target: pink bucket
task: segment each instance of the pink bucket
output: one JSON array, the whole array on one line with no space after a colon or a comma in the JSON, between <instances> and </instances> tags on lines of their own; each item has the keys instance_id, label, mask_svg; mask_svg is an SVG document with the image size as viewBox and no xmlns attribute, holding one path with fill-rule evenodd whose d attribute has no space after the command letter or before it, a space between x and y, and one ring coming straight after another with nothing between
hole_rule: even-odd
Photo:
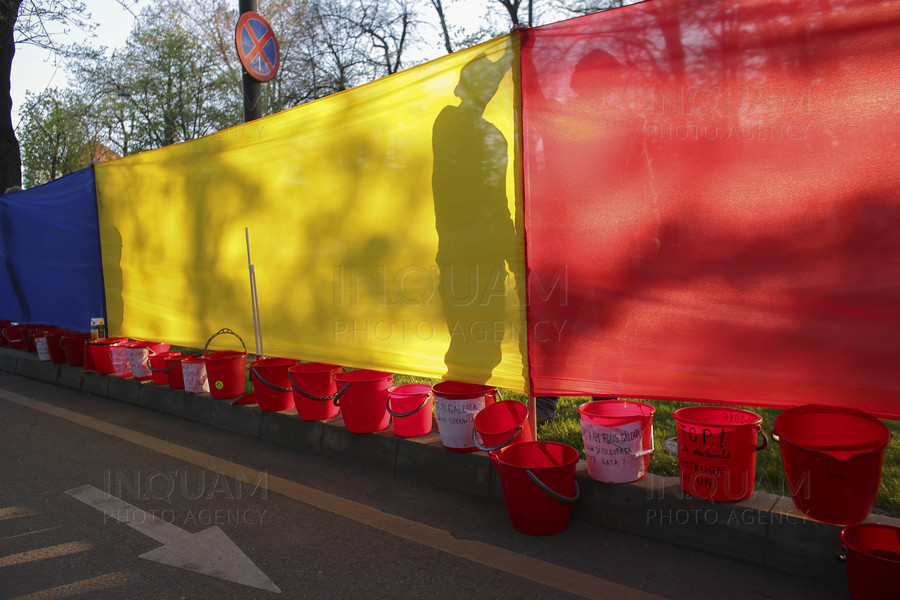
<instances>
[{"instance_id":1,"label":"pink bucket","mask_svg":"<svg viewBox=\"0 0 900 600\"><path fill-rule=\"evenodd\" d=\"M112 363L115 376L121 378L130 377L132 376L128 355L128 348L131 341L126 341L110 345L109 349L110 357Z\"/></svg>"},{"instance_id":2,"label":"pink bucket","mask_svg":"<svg viewBox=\"0 0 900 600\"><path fill-rule=\"evenodd\" d=\"M405 384L389 388L387 409L392 418L394 433L401 437L418 437L431 433L433 421L433 394L430 386L422 384Z\"/></svg>"},{"instance_id":3,"label":"pink bucket","mask_svg":"<svg viewBox=\"0 0 900 600\"><path fill-rule=\"evenodd\" d=\"M137 380L143 381L152 379L152 372L149 367L149 356L168 351L170 344L146 341L131 341L123 344L127 349L127 356L132 376Z\"/></svg>"},{"instance_id":4,"label":"pink bucket","mask_svg":"<svg viewBox=\"0 0 900 600\"><path fill-rule=\"evenodd\" d=\"M581 429L589 475L595 480L606 483L627 483L643 479L648 471L650 455L653 451L653 416L656 409L651 405L642 402L611 400L598 400L585 403L578 407L581 419Z\"/></svg>"}]
</instances>

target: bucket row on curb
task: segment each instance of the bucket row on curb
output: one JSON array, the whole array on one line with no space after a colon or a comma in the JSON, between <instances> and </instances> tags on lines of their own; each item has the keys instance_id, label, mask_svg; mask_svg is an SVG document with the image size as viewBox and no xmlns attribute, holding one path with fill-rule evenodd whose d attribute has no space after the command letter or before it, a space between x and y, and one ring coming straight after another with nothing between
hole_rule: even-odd
<instances>
[{"instance_id":1,"label":"bucket row on curb","mask_svg":"<svg viewBox=\"0 0 900 600\"><path fill-rule=\"evenodd\" d=\"M453 452L487 451L500 477L507 509L514 528L529 535L550 535L565 530L579 492L575 478L578 450L564 444L533 440L524 403L500 400L498 390L489 386L447 381L432 386L421 384L393 385L393 374L362 369L345 371L339 366L268 357L249 363L246 351L208 352L209 341L203 355L182 355L163 343L117 338L91 339L91 334L44 326L22 326L0 321L1 345L37 353L40 360L80 367L116 377L128 377L233 401L246 396L244 386L248 367L254 383L255 399L261 410L295 410L304 420L329 420L341 412L349 432L366 433L383 430L393 421L395 435L412 438L430 433L435 418L445 448ZM870 513L876 501L890 431L880 419L851 408L805 405L783 411L773 424L772 439L779 443L785 474L795 506L809 518L845 526L841 534L852 598L884 597L880 582L896 579L900 565L900 529L862 522ZM768 444L758 413L729 407L699 406L675 411L680 485L690 496L724 502L736 502L752 496L756 454ZM586 461L590 478L606 483L628 483L645 477L653 447L653 406L635 401L606 400L583 403L579 408Z\"/></svg>"}]
</instances>

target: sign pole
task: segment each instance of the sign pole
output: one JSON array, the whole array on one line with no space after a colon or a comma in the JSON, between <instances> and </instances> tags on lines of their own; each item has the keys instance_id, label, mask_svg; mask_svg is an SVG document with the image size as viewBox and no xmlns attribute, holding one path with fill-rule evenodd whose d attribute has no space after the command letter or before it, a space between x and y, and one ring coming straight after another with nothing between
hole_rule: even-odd
<instances>
[{"instance_id":1,"label":"sign pole","mask_svg":"<svg viewBox=\"0 0 900 600\"><path fill-rule=\"evenodd\" d=\"M243 105L244 123L257 119L261 117L261 83L249 74L246 69L242 69L242 76L243 98ZM257 11L257 0L239 0L239 13L253 12Z\"/></svg>"}]
</instances>

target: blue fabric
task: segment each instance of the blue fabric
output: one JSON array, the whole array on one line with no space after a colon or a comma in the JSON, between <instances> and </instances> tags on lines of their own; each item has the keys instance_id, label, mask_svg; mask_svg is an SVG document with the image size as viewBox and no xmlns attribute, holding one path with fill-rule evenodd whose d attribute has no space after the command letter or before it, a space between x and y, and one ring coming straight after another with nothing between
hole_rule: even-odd
<instances>
[{"instance_id":1,"label":"blue fabric","mask_svg":"<svg viewBox=\"0 0 900 600\"><path fill-rule=\"evenodd\" d=\"M98 225L98 216L93 169L89 167L39 187L0 196L0 318L24 323L60 326L79 331L89 331L91 317L105 316L105 299Z\"/></svg>"}]
</instances>

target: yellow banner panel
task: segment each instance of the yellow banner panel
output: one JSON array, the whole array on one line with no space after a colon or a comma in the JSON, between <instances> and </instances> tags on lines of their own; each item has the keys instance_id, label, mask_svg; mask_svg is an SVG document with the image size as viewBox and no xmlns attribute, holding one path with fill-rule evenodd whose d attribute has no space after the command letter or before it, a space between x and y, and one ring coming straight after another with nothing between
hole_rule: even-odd
<instances>
[{"instance_id":1,"label":"yellow banner panel","mask_svg":"<svg viewBox=\"0 0 900 600\"><path fill-rule=\"evenodd\" d=\"M336 95L199 139L96 166L101 240L110 334L202 347L209 336L225 326L237 332L255 353L248 253L255 270L264 354L525 390L527 378L524 355L524 254L518 132L518 35L504 37ZM217 336L211 347L241 349L233 336Z\"/></svg>"}]
</instances>

